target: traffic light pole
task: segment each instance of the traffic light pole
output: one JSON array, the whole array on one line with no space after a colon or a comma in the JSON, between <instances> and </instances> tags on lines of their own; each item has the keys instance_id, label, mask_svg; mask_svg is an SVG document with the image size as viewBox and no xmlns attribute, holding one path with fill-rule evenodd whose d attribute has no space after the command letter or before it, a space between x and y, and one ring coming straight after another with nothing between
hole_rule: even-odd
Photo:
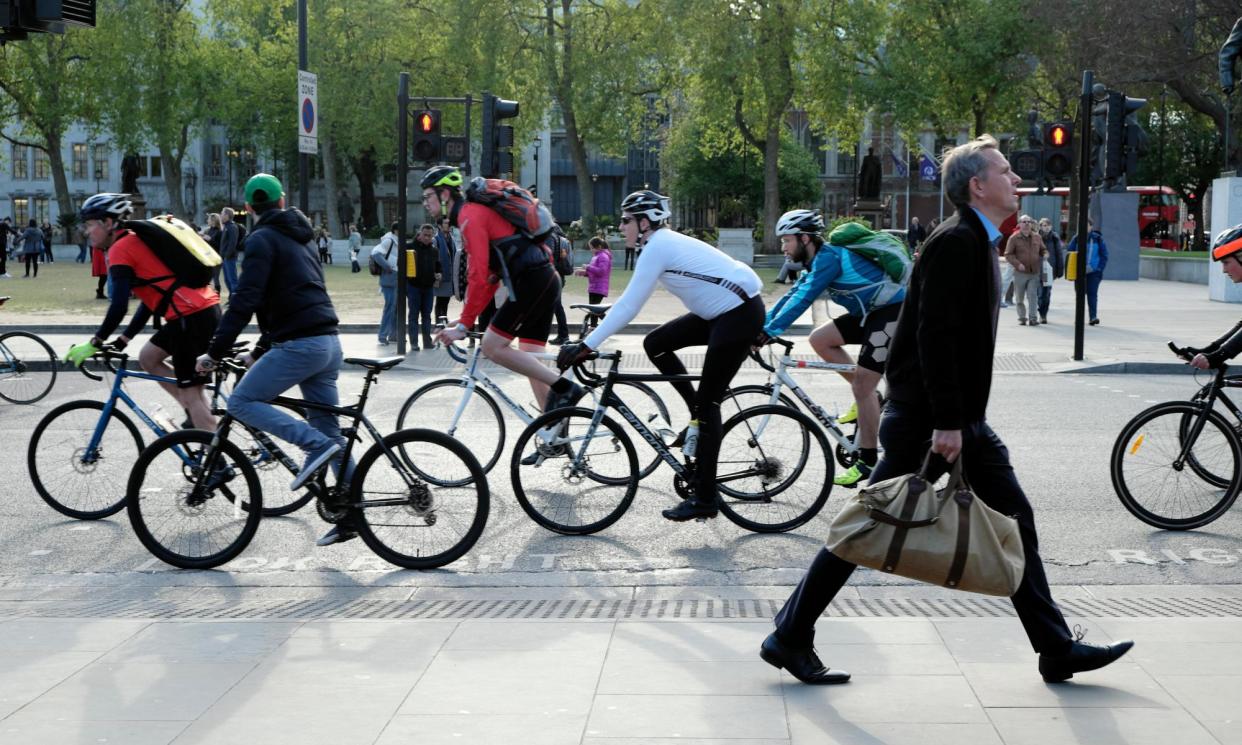
<instances>
[{"instance_id":1,"label":"traffic light pole","mask_svg":"<svg viewBox=\"0 0 1242 745\"><path fill-rule=\"evenodd\" d=\"M1093 71L1087 69L1083 74L1082 92L1080 102L1080 112L1077 204L1077 223L1075 227L1077 239L1075 290L1074 361L1082 361L1084 357L1086 281L1087 255L1089 249L1088 228L1088 210L1091 187L1091 150L1093 107Z\"/></svg>"},{"instance_id":2,"label":"traffic light pole","mask_svg":"<svg viewBox=\"0 0 1242 745\"><path fill-rule=\"evenodd\" d=\"M409 159L408 148L409 122L409 72L402 72L399 76L398 104L398 165L397 202L399 206L397 218L398 268L397 304L396 311L397 352L400 356L406 354L406 295L405 288L406 258L404 249L407 230L407 187Z\"/></svg>"}]
</instances>

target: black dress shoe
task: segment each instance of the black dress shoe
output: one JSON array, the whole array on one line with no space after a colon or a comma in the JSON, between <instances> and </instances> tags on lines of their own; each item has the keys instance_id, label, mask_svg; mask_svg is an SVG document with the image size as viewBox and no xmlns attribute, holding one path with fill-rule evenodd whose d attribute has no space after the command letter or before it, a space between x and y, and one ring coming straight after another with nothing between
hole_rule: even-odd
<instances>
[{"instance_id":1,"label":"black dress shoe","mask_svg":"<svg viewBox=\"0 0 1242 745\"><path fill-rule=\"evenodd\" d=\"M851 674L842 670L831 670L822 663L812 647L794 647L782 642L774 631L761 643L760 656L766 662L779 669L784 669L800 681L809 684L841 684L849 681Z\"/></svg>"},{"instance_id":2,"label":"black dress shoe","mask_svg":"<svg viewBox=\"0 0 1242 745\"><path fill-rule=\"evenodd\" d=\"M1108 645L1095 645L1075 640L1068 652L1060 655L1040 654L1039 671L1046 682L1060 682L1070 679L1076 673L1094 670L1107 666L1121 657L1133 647L1134 641L1124 640Z\"/></svg>"},{"instance_id":3,"label":"black dress shoe","mask_svg":"<svg viewBox=\"0 0 1242 745\"><path fill-rule=\"evenodd\" d=\"M713 504L705 504L696 500L686 499L675 507L663 510L662 515L667 519L678 522L700 519L715 518L718 513L718 508Z\"/></svg>"}]
</instances>

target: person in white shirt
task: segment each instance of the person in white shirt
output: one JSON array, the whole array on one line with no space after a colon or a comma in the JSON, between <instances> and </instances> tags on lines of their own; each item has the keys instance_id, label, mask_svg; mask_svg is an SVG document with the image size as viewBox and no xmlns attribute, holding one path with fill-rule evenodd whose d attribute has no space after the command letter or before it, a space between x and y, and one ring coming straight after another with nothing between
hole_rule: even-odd
<instances>
[{"instance_id":1,"label":"person in white shirt","mask_svg":"<svg viewBox=\"0 0 1242 745\"><path fill-rule=\"evenodd\" d=\"M687 370L674 352L685 347L707 345L702 375L697 391L688 382L672 383L690 409L692 429L697 422L698 434L694 448L697 464L693 496L662 514L674 522L716 516L719 495L716 485L717 458L722 434L720 403L764 323L764 307L760 294L762 282L752 269L700 240L672 231L666 224L671 214L668 197L646 190L632 193L622 201L621 231L627 246L642 246L630 283L598 327L584 341L562 346L557 365L564 369L583 359L634 319L659 283L680 300L690 312L666 323L650 333L644 341L645 351L662 374L683 376ZM685 432L672 444L687 449L694 438Z\"/></svg>"}]
</instances>

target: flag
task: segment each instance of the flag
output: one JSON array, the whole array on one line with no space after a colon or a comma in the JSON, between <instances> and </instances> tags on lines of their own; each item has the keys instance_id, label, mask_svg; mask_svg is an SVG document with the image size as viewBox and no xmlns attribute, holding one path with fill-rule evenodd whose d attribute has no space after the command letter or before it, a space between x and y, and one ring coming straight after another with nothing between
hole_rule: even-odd
<instances>
[{"instance_id":1,"label":"flag","mask_svg":"<svg viewBox=\"0 0 1242 745\"><path fill-rule=\"evenodd\" d=\"M908 173L908 169L905 163L894 154L890 152L890 156L894 162L894 167L897 174L902 177L907 177Z\"/></svg>"},{"instance_id":2,"label":"flag","mask_svg":"<svg viewBox=\"0 0 1242 745\"><path fill-rule=\"evenodd\" d=\"M935 182L938 175L938 169L936 163L925 154L920 156L919 166L920 170L920 178L925 181Z\"/></svg>"}]
</instances>

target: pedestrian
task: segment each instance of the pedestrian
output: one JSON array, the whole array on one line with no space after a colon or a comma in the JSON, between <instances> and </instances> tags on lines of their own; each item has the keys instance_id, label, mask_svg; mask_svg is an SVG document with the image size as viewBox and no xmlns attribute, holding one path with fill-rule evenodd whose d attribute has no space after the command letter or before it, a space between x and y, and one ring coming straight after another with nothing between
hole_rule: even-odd
<instances>
[{"instance_id":1,"label":"pedestrian","mask_svg":"<svg viewBox=\"0 0 1242 745\"><path fill-rule=\"evenodd\" d=\"M348 248L351 260L351 273L360 273L361 267L358 258L362 245L362 238L355 224L348 225Z\"/></svg>"},{"instance_id":2,"label":"pedestrian","mask_svg":"<svg viewBox=\"0 0 1242 745\"><path fill-rule=\"evenodd\" d=\"M317 236L316 240L320 264L329 264L333 263L331 253L331 240L326 227L320 227Z\"/></svg>"},{"instance_id":3,"label":"pedestrian","mask_svg":"<svg viewBox=\"0 0 1242 745\"><path fill-rule=\"evenodd\" d=\"M911 218L910 224L907 230L906 241L911 253L914 254L925 239L927 234L924 228L920 223L919 218L916 216Z\"/></svg>"},{"instance_id":4,"label":"pedestrian","mask_svg":"<svg viewBox=\"0 0 1242 745\"><path fill-rule=\"evenodd\" d=\"M1196 225L1195 219L1193 213L1188 213L1181 226L1180 236L1180 247L1182 251L1190 250L1193 242Z\"/></svg>"},{"instance_id":5,"label":"pedestrian","mask_svg":"<svg viewBox=\"0 0 1242 745\"><path fill-rule=\"evenodd\" d=\"M384 301L381 316L377 342L381 345L389 345L396 333L396 307L397 273L399 256L397 252L398 242L397 234L398 222L391 222L390 229L371 250L369 262L378 268L379 289ZM357 233L356 228L351 233L351 243Z\"/></svg>"},{"instance_id":6,"label":"pedestrian","mask_svg":"<svg viewBox=\"0 0 1242 745\"><path fill-rule=\"evenodd\" d=\"M1052 229L1051 221L1047 218L1040 218L1039 223L1039 233L1047 251L1044 269L1041 273L1043 281L1040 291L1039 304L1040 323L1047 324L1047 314L1049 310L1053 281L1060 278L1064 272L1064 247L1058 232Z\"/></svg>"},{"instance_id":7,"label":"pedestrian","mask_svg":"<svg viewBox=\"0 0 1242 745\"><path fill-rule=\"evenodd\" d=\"M435 289L434 317L437 323L447 323L448 306L454 292L452 270L454 260L455 248L449 221L445 215L437 220L439 227L435 235L435 243L441 270L440 277Z\"/></svg>"},{"instance_id":8,"label":"pedestrian","mask_svg":"<svg viewBox=\"0 0 1242 745\"><path fill-rule=\"evenodd\" d=\"M89 240L84 230L79 227L74 229L74 235L76 236L79 249L79 253L75 259L75 263L86 264L89 246Z\"/></svg>"},{"instance_id":9,"label":"pedestrian","mask_svg":"<svg viewBox=\"0 0 1242 745\"><path fill-rule=\"evenodd\" d=\"M573 275L575 270L572 244L564 234L559 225L554 225L554 235L549 239L553 247L553 265L559 277L560 285L554 311L554 315L557 326L557 336L550 341L554 344L564 344L569 341L568 326L563 301L564 288L568 277Z\"/></svg>"},{"instance_id":10,"label":"pedestrian","mask_svg":"<svg viewBox=\"0 0 1242 745\"><path fill-rule=\"evenodd\" d=\"M234 209L226 206L220 212L221 229L219 253L222 259L222 273L225 286L229 293L230 299L238 284L237 265L240 240L238 226L234 221Z\"/></svg>"},{"instance_id":11,"label":"pedestrian","mask_svg":"<svg viewBox=\"0 0 1242 745\"><path fill-rule=\"evenodd\" d=\"M422 349L430 350L435 344L431 336L435 290L443 275L443 270L435 244L436 228L430 224L422 224L418 230L413 241L407 245L407 273L406 277L407 327L411 351L420 351L419 333L421 329Z\"/></svg>"},{"instance_id":12,"label":"pedestrian","mask_svg":"<svg viewBox=\"0 0 1242 745\"><path fill-rule=\"evenodd\" d=\"M1100 323L1098 315L1098 292L1109 256L1107 247L1100 231L1096 230L1093 218L1088 218L1088 245L1087 268L1084 279L1086 286L1086 292L1089 315L1089 324L1094 326ZM1067 251L1072 252L1078 250L1078 238L1076 234L1068 244Z\"/></svg>"},{"instance_id":13,"label":"pedestrian","mask_svg":"<svg viewBox=\"0 0 1242 745\"><path fill-rule=\"evenodd\" d=\"M592 237L587 245L592 252L592 258L588 264L580 269L575 273L588 279L588 302L593 305L601 303L609 293L610 278L612 262L609 246L604 240L598 237ZM592 318L593 325L598 325L598 318Z\"/></svg>"},{"instance_id":14,"label":"pedestrian","mask_svg":"<svg viewBox=\"0 0 1242 745\"><path fill-rule=\"evenodd\" d=\"M11 278L11 276L7 271L7 262L13 241L18 232L13 228L11 218L7 216L0 220L0 278Z\"/></svg>"},{"instance_id":15,"label":"pedestrian","mask_svg":"<svg viewBox=\"0 0 1242 745\"><path fill-rule=\"evenodd\" d=\"M1018 232L1009 237L1005 258L1008 264L1012 267L1014 288L1020 325L1035 326L1040 325L1038 304L1040 287L1042 282L1042 267L1047 251L1039 234L1034 228L1035 221L1028 215L1023 214L1018 221Z\"/></svg>"},{"instance_id":16,"label":"pedestrian","mask_svg":"<svg viewBox=\"0 0 1242 745\"><path fill-rule=\"evenodd\" d=\"M1024 577L1011 600L1039 661L1038 669L1046 682L1059 682L1112 663L1134 646L1129 640L1101 646L1076 641L1051 595L1039 550L1032 508L1014 474L1006 447L985 421L999 318L1000 274L995 244L1002 235L996 225L1018 209L1018 177L1012 172L995 139L987 134L950 150L942 166L946 194L958 209L926 242L914 269L887 362L888 397L878 433L883 454L872 476L872 484L916 472L930 452L936 455L930 481L961 456L965 477L977 497L993 509L1017 519L1025 555ZM761 643L760 657L806 683L827 684L848 682L848 672L826 668L813 649L816 622L856 568L824 547L775 619L776 630Z\"/></svg>"},{"instance_id":17,"label":"pedestrian","mask_svg":"<svg viewBox=\"0 0 1242 745\"><path fill-rule=\"evenodd\" d=\"M50 223L45 221L40 228L43 235L43 256L45 263L54 263L54 258L53 251L54 231Z\"/></svg>"},{"instance_id":18,"label":"pedestrian","mask_svg":"<svg viewBox=\"0 0 1242 745\"><path fill-rule=\"evenodd\" d=\"M21 239L22 245L21 254L24 259L26 272L23 278L30 278L33 266L33 277L37 278L39 261L44 251L43 234L35 219L30 219L26 229L22 231Z\"/></svg>"},{"instance_id":19,"label":"pedestrian","mask_svg":"<svg viewBox=\"0 0 1242 745\"><path fill-rule=\"evenodd\" d=\"M631 270L634 268L636 255L636 247L628 245L624 247L624 270Z\"/></svg>"}]
</instances>

